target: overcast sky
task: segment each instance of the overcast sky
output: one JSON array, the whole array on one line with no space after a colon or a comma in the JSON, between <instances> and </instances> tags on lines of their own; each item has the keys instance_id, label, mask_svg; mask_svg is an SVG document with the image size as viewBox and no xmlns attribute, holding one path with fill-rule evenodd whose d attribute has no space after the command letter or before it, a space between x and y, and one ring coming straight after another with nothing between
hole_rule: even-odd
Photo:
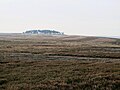
<instances>
[{"instance_id":1,"label":"overcast sky","mask_svg":"<svg viewBox=\"0 0 120 90\"><path fill-rule=\"evenodd\" d=\"M120 0L0 0L0 31L1 33L5 33L22 32L31 29L52 29L64 32L67 34L86 35L90 35L109 36L120 36Z\"/></svg>"}]
</instances>

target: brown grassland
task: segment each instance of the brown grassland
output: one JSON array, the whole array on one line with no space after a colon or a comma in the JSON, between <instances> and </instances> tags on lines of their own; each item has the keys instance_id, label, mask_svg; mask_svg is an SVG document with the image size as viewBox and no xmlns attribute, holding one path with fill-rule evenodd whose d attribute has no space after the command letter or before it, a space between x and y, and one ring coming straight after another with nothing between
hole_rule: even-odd
<instances>
[{"instance_id":1,"label":"brown grassland","mask_svg":"<svg viewBox=\"0 0 120 90\"><path fill-rule=\"evenodd\" d=\"M32 35L10 34L0 34L0 90L120 90L120 39L97 37L72 36L52 36Z\"/></svg>"}]
</instances>

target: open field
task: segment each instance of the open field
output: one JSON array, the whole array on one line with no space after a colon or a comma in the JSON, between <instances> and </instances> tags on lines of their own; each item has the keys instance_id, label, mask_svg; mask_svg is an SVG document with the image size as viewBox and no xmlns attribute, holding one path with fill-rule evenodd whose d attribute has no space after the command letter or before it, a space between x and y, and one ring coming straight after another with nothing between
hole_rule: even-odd
<instances>
[{"instance_id":1,"label":"open field","mask_svg":"<svg viewBox=\"0 0 120 90\"><path fill-rule=\"evenodd\" d=\"M120 39L108 38L96 37L74 36L48 36L32 35L10 34L0 34L0 90L120 90Z\"/></svg>"}]
</instances>

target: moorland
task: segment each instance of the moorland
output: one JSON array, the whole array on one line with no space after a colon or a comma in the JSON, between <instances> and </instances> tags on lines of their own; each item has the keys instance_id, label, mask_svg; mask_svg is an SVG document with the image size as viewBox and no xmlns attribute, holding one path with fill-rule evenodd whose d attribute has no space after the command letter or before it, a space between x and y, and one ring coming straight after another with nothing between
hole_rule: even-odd
<instances>
[{"instance_id":1,"label":"moorland","mask_svg":"<svg viewBox=\"0 0 120 90\"><path fill-rule=\"evenodd\" d=\"M86 36L64 35L53 36L51 35L38 35L10 34L0 34L0 90L120 90L120 39L113 38L99 37Z\"/></svg>"}]
</instances>

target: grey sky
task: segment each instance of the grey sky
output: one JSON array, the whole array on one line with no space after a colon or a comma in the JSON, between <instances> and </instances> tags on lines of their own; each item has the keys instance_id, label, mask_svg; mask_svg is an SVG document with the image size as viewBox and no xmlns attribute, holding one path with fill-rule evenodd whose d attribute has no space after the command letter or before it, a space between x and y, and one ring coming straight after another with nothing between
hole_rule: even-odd
<instances>
[{"instance_id":1,"label":"grey sky","mask_svg":"<svg viewBox=\"0 0 120 90\"><path fill-rule=\"evenodd\" d=\"M87 35L92 35L111 36L120 36L120 0L0 0L0 32L22 32L26 30L33 29L53 29L64 32L67 34Z\"/></svg>"}]
</instances>

